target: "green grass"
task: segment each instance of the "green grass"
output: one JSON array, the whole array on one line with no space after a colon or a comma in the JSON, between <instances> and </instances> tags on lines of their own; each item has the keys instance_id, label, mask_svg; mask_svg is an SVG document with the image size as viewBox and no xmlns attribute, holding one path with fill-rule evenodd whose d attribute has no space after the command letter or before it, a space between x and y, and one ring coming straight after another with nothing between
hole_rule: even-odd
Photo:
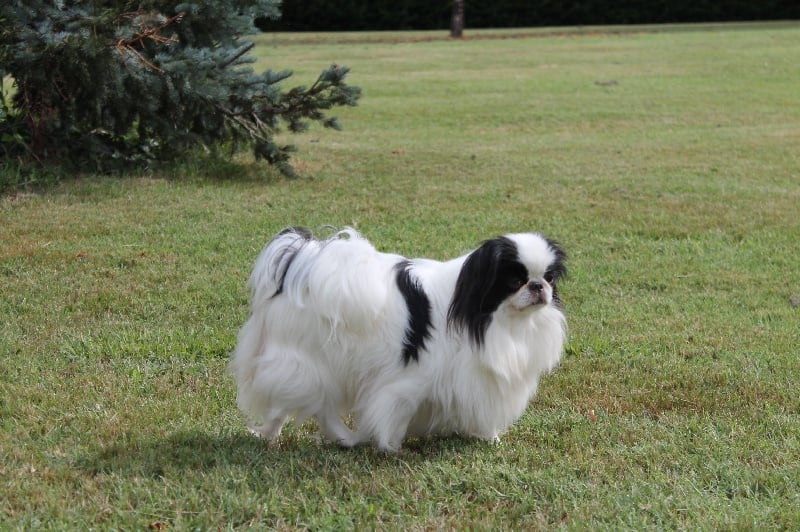
<instances>
[{"instance_id":1,"label":"green grass","mask_svg":"<svg viewBox=\"0 0 800 532\"><path fill-rule=\"evenodd\" d=\"M161 522L171 529L261 527L361 528L794 529L800 527L800 401L798 397L800 329L800 97L800 27L793 25L734 25L633 31L531 32L522 38L440 41L423 34L263 36L258 44L259 67L295 69L294 84L309 84L332 60L352 67L351 82L365 89L360 107L340 111L345 132L316 130L290 140L301 148L294 161L303 178L291 182L247 160L191 166L122 180L84 175L36 193L21 193L0 199L0 507L1 528L142 529ZM560 240L570 254L571 279L563 286L571 340L561 367L544 381L527 414L495 445L459 439L411 441L400 455L384 455L369 448L346 451L316 443L313 423L288 429L277 448L247 436L224 365L247 312L246 278L258 252L271 234L289 224L358 226L379 248L415 256L450 258L499 233L534 229Z\"/></svg>"}]
</instances>

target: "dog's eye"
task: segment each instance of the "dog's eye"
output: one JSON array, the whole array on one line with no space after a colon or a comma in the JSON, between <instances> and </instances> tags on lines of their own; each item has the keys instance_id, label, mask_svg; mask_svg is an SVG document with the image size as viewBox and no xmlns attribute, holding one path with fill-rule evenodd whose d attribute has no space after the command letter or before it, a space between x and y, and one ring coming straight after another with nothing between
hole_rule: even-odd
<instances>
[{"instance_id":1,"label":"dog's eye","mask_svg":"<svg viewBox=\"0 0 800 532\"><path fill-rule=\"evenodd\" d=\"M554 273L551 271L547 271L544 275L544 279L547 283L551 285L554 284L555 278Z\"/></svg>"},{"instance_id":2,"label":"dog's eye","mask_svg":"<svg viewBox=\"0 0 800 532\"><path fill-rule=\"evenodd\" d=\"M507 281L508 288L514 291L518 290L524 285L526 281L520 278L509 278Z\"/></svg>"}]
</instances>

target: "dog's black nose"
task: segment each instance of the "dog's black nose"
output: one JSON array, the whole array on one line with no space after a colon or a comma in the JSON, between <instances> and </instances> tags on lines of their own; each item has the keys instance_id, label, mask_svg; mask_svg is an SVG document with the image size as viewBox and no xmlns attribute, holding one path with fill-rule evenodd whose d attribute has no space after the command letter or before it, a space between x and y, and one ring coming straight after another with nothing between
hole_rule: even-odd
<instances>
[{"instance_id":1,"label":"dog's black nose","mask_svg":"<svg viewBox=\"0 0 800 532\"><path fill-rule=\"evenodd\" d=\"M529 290L533 292L538 293L542 292L544 290L544 286L542 282L538 281L531 281L528 285Z\"/></svg>"}]
</instances>

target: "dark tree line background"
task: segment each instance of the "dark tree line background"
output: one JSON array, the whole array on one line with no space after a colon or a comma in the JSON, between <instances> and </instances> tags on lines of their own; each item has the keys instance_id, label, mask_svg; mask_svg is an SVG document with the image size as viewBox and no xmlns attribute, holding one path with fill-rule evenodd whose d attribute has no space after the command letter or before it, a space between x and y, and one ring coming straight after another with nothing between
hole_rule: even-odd
<instances>
[{"instance_id":1,"label":"dark tree line background","mask_svg":"<svg viewBox=\"0 0 800 532\"><path fill-rule=\"evenodd\" d=\"M800 19L800 0L654 0L645 2L641 0L496 0L491 2L472 0L465 0L465 28L496 28L620 24L745 21ZM452 0L310 0L283 0L281 7L282 18L278 20L258 20L261 30L278 31L333 31L450 29L452 13Z\"/></svg>"}]
</instances>

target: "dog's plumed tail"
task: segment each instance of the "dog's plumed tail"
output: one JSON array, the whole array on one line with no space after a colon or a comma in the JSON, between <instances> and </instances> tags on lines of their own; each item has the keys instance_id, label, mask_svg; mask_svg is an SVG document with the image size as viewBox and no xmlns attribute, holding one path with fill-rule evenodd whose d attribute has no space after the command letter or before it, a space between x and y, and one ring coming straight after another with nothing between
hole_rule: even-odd
<instances>
[{"instance_id":1,"label":"dog's plumed tail","mask_svg":"<svg viewBox=\"0 0 800 532\"><path fill-rule=\"evenodd\" d=\"M254 309L268 304L269 300L282 295L299 309L305 309L330 321L333 328L340 327L362 329L372 323L385 307L390 280L383 278L387 269L376 266L381 257L370 243L352 228L345 228L326 240L315 239L309 230L302 228L289 228L277 235L266 247L259 257L249 281L252 294Z\"/></svg>"},{"instance_id":2,"label":"dog's plumed tail","mask_svg":"<svg viewBox=\"0 0 800 532\"><path fill-rule=\"evenodd\" d=\"M319 369L329 364L317 339L328 338L325 342L343 349L357 339L366 337L386 310L391 268L380 267L379 262L389 260L353 229L347 228L324 240L316 239L307 229L291 228L279 233L260 254L249 281L252 297L252 315L240 332L230 367L239 384L238 405L251 419L251 431L265 438L273 439L287 420L294 417L298 423L312 414L317 417L326 436L333 441L352 440L352 432L341 422L339 406L346 401L341 390Z\"/></svg>"}]
</instances>

